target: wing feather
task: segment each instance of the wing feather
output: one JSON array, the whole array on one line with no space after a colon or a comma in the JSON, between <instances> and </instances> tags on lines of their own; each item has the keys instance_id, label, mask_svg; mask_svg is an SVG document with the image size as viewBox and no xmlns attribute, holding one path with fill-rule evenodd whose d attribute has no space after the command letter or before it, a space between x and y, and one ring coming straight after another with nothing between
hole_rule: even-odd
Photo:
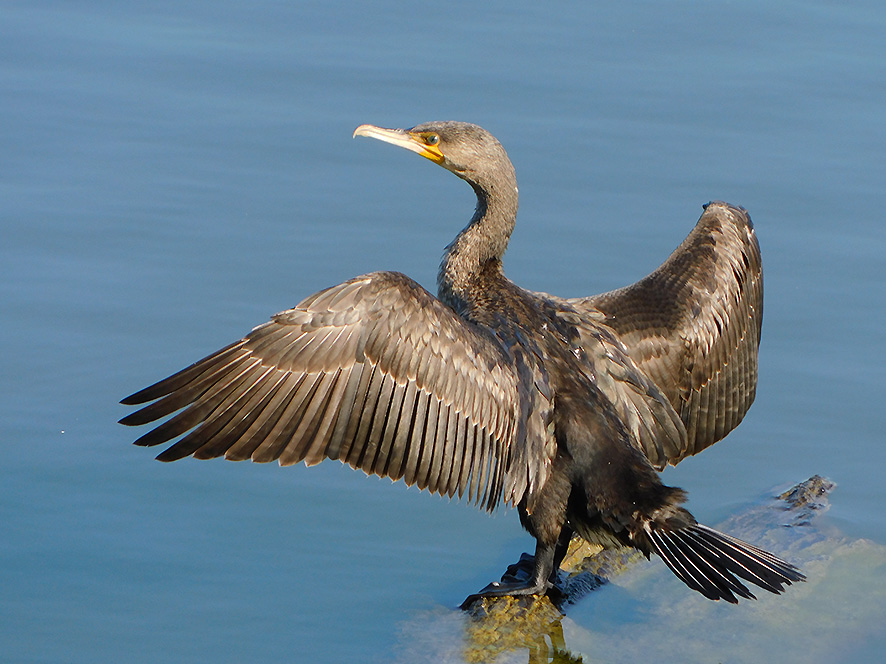
<instances>
[{"instance_id":1,"label":"wing feather","mask_svg":"<svg viewBox=\"0 0 886 664\"><path fill-rule=\"evenodd\" d=\"M280 459L281 455L291 442L297 429L301 423L303 415L313 397L321 377L319 374L307 374L302 377L294 387L285 409L271 434L260 443L251 457L253 461L264 463Z\"/></svg>"},{"instance_id":2,"label":"wing feather","mask_svg":"<svg viewBox=\"0 0 886 664\"><path fill-rule=\"evenodd\" d=\"M259 376L248 390L227 409L231 416L227 423L206 442L199 447L194 453L194 458L205 459L221 456L236 441L245 436L247 432L264 411L282 381L282 377Z\"/></svg>"},{"instance_id":3,"label":"wing feather","mask_svg":"<svg viewBox=\"0 0 886 664\"><path fill-rule=\"evenodd\" d=\"M401 412L401 417L391 443L392 447L387 470L388 476L396 480L403 476L404 464L409 447L409 441L415 426L421 392L414 381L409 381L406 385Z\"/></svg>"},{"instance_id":4,"label":"wing feather","mask_svg":"<svg viewBox=\"0 0 886 664\"><path fill-rule=\"evenodd\" d=\"M436 448L442 449L442 443L441 439L446 437L445 405L441 401L432 397L430 401L427 416L428 427L425 435L421 441L418 462L415 472L414 482L421 489L427 488L432 459Z\"/></svg>"},{"instance_id":5,"label":"wing feather","mask_svg":"<svg viewBox=\"0 0 886 664\"><path fill-rule=\"evenodd\" d=\"M261 443L276 426L289 401L292 394L291 384L298 380L290 374L282 374L279 381L265 406L242 436L223 452L226 459L240 461L250 458Z\"/></svg>"}]
</instances>

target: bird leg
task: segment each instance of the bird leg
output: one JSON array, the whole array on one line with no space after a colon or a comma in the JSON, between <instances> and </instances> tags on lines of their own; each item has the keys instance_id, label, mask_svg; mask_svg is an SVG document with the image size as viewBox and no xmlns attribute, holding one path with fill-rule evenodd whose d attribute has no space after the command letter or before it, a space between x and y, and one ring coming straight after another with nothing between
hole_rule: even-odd
<instances>
[{"instance_id":1,"label":"bird leg","mask_svg":"<svg viewBox=\"0 0 886 664\"><path fill-rule=\"evenodd\" d=\"M552 583L556 582L556 578L563 560L568 552L569 545L574 535L573 529L568 525L564 525L561 531L555 550L552 567L551 578Z\"/></svg>"}]
</instances>

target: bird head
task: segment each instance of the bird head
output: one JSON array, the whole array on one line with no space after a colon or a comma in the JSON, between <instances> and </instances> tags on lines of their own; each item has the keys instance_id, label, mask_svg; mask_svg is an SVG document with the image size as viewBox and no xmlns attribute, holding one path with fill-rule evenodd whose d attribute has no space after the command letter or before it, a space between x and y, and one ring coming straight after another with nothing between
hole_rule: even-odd
<instances>
[{"instance_id":1,"label":"bird head","mask_svg":"<svg viewBox=\"0 0 886 664\"><path fill-rule=\"evenodd\" d=\"M454 173L472 184L481 186L501 180L502 176L516 183L513 167L503 147L495 137L483 128L471 123L451 121L424 123L408 129L390 129L367 124L359 126L353 136L365 136L384 141L415 152Z\"/></svg>"}]
</instances>

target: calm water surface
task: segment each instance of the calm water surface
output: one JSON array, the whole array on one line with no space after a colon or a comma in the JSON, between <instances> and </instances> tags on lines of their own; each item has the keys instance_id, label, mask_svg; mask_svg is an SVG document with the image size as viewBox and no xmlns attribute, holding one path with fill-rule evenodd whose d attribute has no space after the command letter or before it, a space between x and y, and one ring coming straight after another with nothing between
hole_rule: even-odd
<instances>
[{"instance_id":1,"label":"calm water surface","mask_svg":"<svg viewBox=\"0 0 886 664\"><path fill-rule=\"evenodd\" d=\"M493 517L330 464L311 469L216 462L159 464L115 421L126 412L116 401L234 339L318 289L374 269L400 269L432 289L441 250L473 211L473 194L461 181L410 154L349 136L360 122L404 127L431 119L464 119L486 126L508 147L520 180L521 212L506 263L510 277L524 286L572 297L631 283L658 265L689 231L707 200L719 198L748 207L758 228L766 272L766 310L758 400L744 424L725 441L668 473L666 479L689 490L694 513L714 523L777 488L820 472L840 483L826 523L847 537L886 545L882 342L886 321L883 175L886 150L886 9L879 2L749 2L624 3L617 8L555 7L528 2L450 3L434 7L387 2L7 3L0 10L0 339L4 351L0 408L0 660L11 662L150 662L413 661L416 626L432 616L458 621L449 610L533 544L510 511ZM808 607L853 605L836 577L781 598L719 613L722 641L671 624L701 661L752 661L757 654L724 635L751 634L773 658L788 662L805 649L803 631L761 637L747 617L764 605L809 616L810 633L829 621ZM605 634L654 630L658 620L624 599L631 589L612 588L589 600L572 616L574 652L606 661ZM865 662L886 640L880 627L854 632L852 658ZM697 606L659 564L654 581L693 612ZM885 607L882 564L868 586L875 617ZM607 619L595 650L585 637ZM828 645L845 656L840 631Z\"/></svg>"}]
</instances>

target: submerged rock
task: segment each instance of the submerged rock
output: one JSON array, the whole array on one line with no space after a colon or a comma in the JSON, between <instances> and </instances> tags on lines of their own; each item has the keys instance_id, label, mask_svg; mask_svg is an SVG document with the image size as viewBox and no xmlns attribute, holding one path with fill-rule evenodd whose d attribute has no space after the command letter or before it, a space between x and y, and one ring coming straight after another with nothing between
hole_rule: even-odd
<instances>
[{"instance_id":1,"label":"submerged rock","mask_svg":"<svg viewBox=\"0 0 886 664\"><path fill-rule=\"evenodd\" d=\"M759 593L759 600L733 605L708 600L685 589L662 564L625 551L600 551L580 541L573 541L563 565L557 594L541 597L480 599L464 612L443 609L404 626L404 661L411 661L420 652L422 661L473 662L576 662L649 660L682 662L845 661L852 650L875 653L886 643L886 547L866 540L850 540L818 518L829 508L829 495L836 485L817 475L733 517L716 527L763 547L801 566L809 581L793 585L781 596ZM531 570L532 556L526 554L506 571L504 579Z\"/></svg>"}]
</instances>

